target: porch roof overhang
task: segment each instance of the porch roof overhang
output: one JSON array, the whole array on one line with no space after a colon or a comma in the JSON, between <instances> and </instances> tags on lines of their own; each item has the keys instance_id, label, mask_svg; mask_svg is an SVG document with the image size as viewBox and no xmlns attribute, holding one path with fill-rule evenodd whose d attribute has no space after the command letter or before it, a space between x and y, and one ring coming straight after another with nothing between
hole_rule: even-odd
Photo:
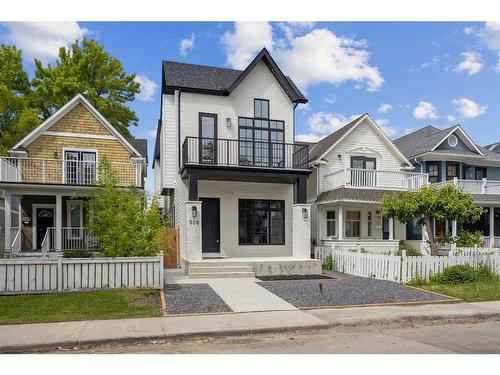
<instances>
[{"instance_id":1,"label":"porch roof overhang","mask_svg":"<svg viewBox=\"0 0 500 375\"><path fill-rule=\"evenodd\" d=\"M496 205L500 206L500 194L473 194L474 202L475 204L482 205Z\"/></svg>"},{"instance_id":2,"label":"porch roof overhang","mask_svg":"<svg viewBox=\"0 0 500 375\"><path fill-rule=\"evenodd\" d=\"M342 202L376 203L381 203L382 199L385 195L394 195L400 193L400 191L392 190L357 188L348 188L342 187L339 188L323 192L318 196L315 202L318 204L322 204Z\"/></svg>"},{"instance_id":3,"label":"porch roof overhang","mask_svg":"<svg viewBox=\"0 0 500 375\"><path fill-rule=\"evenodd\" d=\"M213 166L206 165L200 166L186 166L181 169L180 173L183 179L189 178L191 176L195 176L200 180L236 181L245 182L254 182L285 183L292 184L296 182L298 178L307 178L311 170L286 169L272 168L242 167L235 167Z\"/></svg>"},{"instance_id":4,"label":"porch roof overhang","mask_svg":"<svg viewBox=\"0 0 500 375\"><path fill-rule=\"evenodd\" d=\"M97 187L96 185L81 185L59 184L26 183L12 182L0 182L0 188L9 193L15 195L52 195L56 194L69 195L77 193L85 194L85 192L89 192ZM137 188L138 193L144 191L144 188ZM130 189L126 187L119 187L119 189Z\"/></svg>"}]
</instances>

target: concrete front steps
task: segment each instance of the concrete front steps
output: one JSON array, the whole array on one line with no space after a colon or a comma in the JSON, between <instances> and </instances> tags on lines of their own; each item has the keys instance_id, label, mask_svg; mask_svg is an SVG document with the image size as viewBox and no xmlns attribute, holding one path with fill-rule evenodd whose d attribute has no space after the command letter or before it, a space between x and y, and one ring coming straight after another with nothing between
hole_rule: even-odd
<instances>
[{"instance_id":1,"label":"concrete front steps","mask_svg":"<svg viewBox=\"0 0 500 375\"><path fill-rule=\"evenodd\" d=\"M191 264L189 268L189 276L192 278L254 278L255 274L253 268L254 267L250 265L234 264L213 262L209 263L204 262L200 264Z\"/></svg>"}]
</instances>

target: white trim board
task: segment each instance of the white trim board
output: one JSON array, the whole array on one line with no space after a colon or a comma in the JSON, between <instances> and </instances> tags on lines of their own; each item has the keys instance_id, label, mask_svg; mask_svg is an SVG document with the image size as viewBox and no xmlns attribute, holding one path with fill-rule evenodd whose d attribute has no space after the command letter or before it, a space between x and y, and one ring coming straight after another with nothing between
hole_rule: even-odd
<instances>
[{"instance_id":1,"label":"white trim board","mask_svg":"<svg viewBox=\"0 0 500 375\"><path fill-rule=\"evenodd\" d=\"M136 156L143 157L119 132L99 113L95 107L93 107L83 95L78 94L46 120L27 135L12 148L14 150L21 147L26 147L36 139L51 126L79 104L81 104L88 109L103 126L130 152Z\"/></svg>"},{"instance_id":2,"label":"white trim board","mask_svg":"<svg viewBox=\"0 0 500 375\"><path fill-rule=\"evenodd\" d=\"M97 139L104 140L116 140L115 136L110 135L106 135L88 134L80 133L60 132L56 132L48 130L41 134L41 136L57 136L61 137L82 138Z\"/></svg>"}]
</instances>

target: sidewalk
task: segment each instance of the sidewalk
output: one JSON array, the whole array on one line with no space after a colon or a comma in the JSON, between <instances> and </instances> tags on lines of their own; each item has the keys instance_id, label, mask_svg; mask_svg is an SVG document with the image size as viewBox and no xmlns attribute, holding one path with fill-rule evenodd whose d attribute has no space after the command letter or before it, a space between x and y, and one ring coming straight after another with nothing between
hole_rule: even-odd
<instances>
[{"instance_id":1,"label":"sidewalk","mask_svg":"<svg viewBox=\"0 0 500 375\"><path fill-rule=\"evenodd\" d=\"M46 346L54 347L61 346L75 346L85 344L117 340L138 339L162 339L195 336L224 335L305 329L317 329L340 325L361 325L412 320L428 320L500 317L500 301L492 302L402 306L383 306L309 310L303 311L273 311L208 315L171 316L166 317L70 322L0 326L0 351L15 350Z\"/></svg>"}]
</instances>

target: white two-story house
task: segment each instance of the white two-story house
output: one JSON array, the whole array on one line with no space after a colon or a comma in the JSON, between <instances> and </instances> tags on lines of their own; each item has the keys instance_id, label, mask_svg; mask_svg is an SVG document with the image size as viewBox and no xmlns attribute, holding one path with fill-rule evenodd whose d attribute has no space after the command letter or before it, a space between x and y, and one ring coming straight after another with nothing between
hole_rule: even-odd
<instances>
[{"instance_id":1,"label":"white two-story house","mask_svg":"<svg viewBox=\"0 0 500 375\"><path fill-rule=\"evenodd\" d=\"M399 245L399 240L406 240L406 226L391 219L382 217L380 207L383 196L409 190L417 189L427 183L427 173L414 173L414 167L371 118L368 114L364 114L310 147L310 160L312 171L309 177L307 190L308 200L312 205L312 245L320 245L333 246L338 249L368 248L372 250L376 248L381 251L395 251Z\"/></svg>"},{"instance_id":2,"label":"white two-story house","mask_svg":"<svg viewBox=\"0 0 500 375\"><path fill-rule=\"evenodd\" d=\"M309 259L310 235L310 207L306 201L307 178L309 174L308 146L294 142L295 126L294 110L299 103L307 103L306 99L290 78L284 75L267 50L263 49L244 71L231 69L164 61L162 67L162 86L161 109L154 155L155 191L161 195L165 211L171 214L173 225L180 230L180 250L183 267L192 276L240 275L289 273L294 274L320 272L319 262Z\"/></svg>"}]
</instances>

